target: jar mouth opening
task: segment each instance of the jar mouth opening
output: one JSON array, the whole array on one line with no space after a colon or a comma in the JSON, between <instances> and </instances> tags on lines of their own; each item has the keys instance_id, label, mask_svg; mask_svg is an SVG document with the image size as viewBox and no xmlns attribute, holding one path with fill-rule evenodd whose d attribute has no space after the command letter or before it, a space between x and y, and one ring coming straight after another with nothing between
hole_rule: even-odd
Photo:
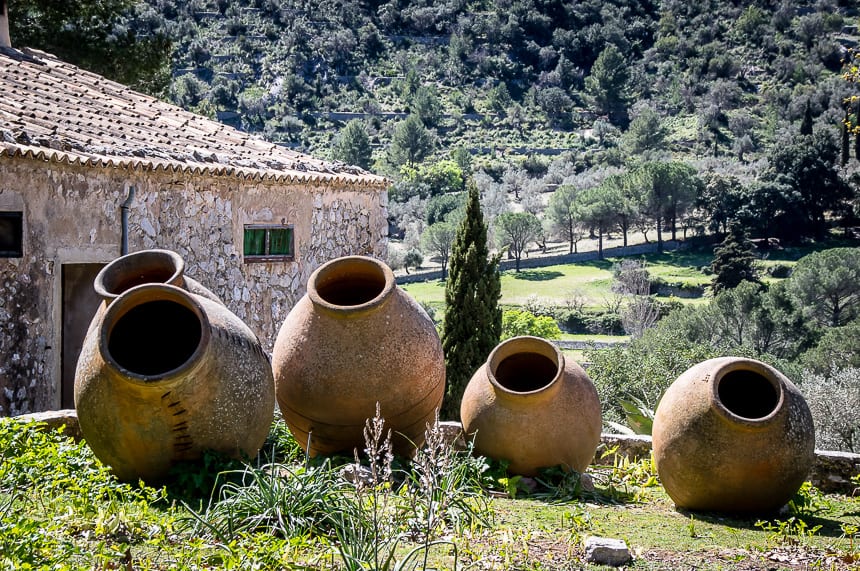
<instances>
[{"instance_id":1,"label":"jar mouth opening","mask_svg":"<svg viewBox=\"0 0 860 571\"><path fill-rule=\"evenodd\" d=\"M382 303L395 287L394 275L390 268L381 261L369 257L359 256L349 256L330 261L322 265L312 274L308 284L308 295L313 303L330 311L346 313L359 312L375 307Z\"/></svg>"},{"instance_id":2,"label":"jar mouth opening","mask_svg":"<svg viewBox=\"0 0 860 571\"><path fill-rule=\"evenodd\" d=\"M774 417L782 407L784 396L783 385L778 377L763 363L752 360L743 360L729 364L716 374L713 386L713 398L719 409L723 414L739 421L751 424L764 423Z\"/></svg>"},{"instance_id":3,"label":"jar mouth opening","mask_svg":"<svg viewBox=\"0 0 860 571\"><path fill-rule=\"evenodd\" d=\"M153 249L136 252L117 258L105 266L97 275L94 281L94 288L97 294L105 299L114 299L135 286L155 283L177 285L181 285L182 276L184 271L184 260L175 252L168 250Z\"/></svg>"},{"instance_id":4,"label":"jar mouth opening","mask_svg":"<svg viewBox=\"0 0 860 571\"><path fill-rule=\"evenodd\" d=\"M546 390L560 378L565 366L564 357L555 345L541 338L528 336L510 338L497 346L490 355L487 366L487 374L490 381L497 389L510 394L535 394Z\"/></svg>"},{"instance_id":5,"label":"jar mouth opening","mask_svg":"<svg viewBox=\"0 0 860 571\"><path fill-rule=\"evenodd\" d=\"M145 284L133 288L118 297L107 309L99 341L102 357L130 380L147 384L172 378L193 366L201 357L210 339L209 321L203 309L192 296L180 288L164 284Z\"/></svg>"}]
</instances>

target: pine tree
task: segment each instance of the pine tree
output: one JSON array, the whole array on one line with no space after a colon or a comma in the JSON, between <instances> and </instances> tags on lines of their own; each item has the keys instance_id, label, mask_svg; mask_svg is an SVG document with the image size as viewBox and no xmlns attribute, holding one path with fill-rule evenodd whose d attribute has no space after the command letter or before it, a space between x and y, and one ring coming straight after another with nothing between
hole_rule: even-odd
<instances>
[{"instance_id":1,"label":"pine tree","mask_svg":"<svg viewBox=\"0 0 860 571\"><path fill-rule=\"evenodd\" d=\"M442 344L446 362L447 387L441 415L445 419L458 419L461 400L466 386L474 373L485 362L493 348L498 344L501 335L502 313L498 305L501 289L498 257L490 257L487 242L487 230L480 207L478 192L475 182L470 182L465 216L458 228L451 253L449 272L445 293L446 311L442 331Z\"/></svg>"},{"instance_id":2,"label":"pine tree","mask_svg":"<svg viewBox=\"0 0 860 571\"><path fill-rule=\"evenodd\" d=\"M760 284L754 265L756 259L752 245L747 238L742 226L738 224L732 224L728 233L720 245L715 250L715 256L711 266L714 276L712 280L712 287L715 294L725 290L735 288L744 280Z\"/></svg>"},{"instance_id":3,"label":"pine tree","mask_svg":"<svg viewBox=\"0 0 860 571\"><path fill-rule=\"evenodd\" d=\"M406 119L396 125L391 141L388 152L389 161L396 166L406 164L410 167L414 167L432 152L434 145L434 141L432 136L418 116L411 113Z\"/></svg>"},{"instance_id":4,"label":"pine tree","mask_svg":"<svg viewBox=\"0 0 860 571\"><path fill-rule=\"evenodd\" d=\"M369 136L366 129L365 124L360 120L356 119L348 122L335 139L333 151L333 157L350 165L358 166L364 169L369 169L372 163L372 150Z\"/></svg>"}]
</instances>

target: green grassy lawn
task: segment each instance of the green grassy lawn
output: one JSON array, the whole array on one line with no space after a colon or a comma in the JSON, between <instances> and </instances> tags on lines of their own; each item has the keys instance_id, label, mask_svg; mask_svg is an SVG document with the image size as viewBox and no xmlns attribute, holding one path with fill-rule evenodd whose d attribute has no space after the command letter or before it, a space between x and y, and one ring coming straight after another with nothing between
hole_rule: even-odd
<instances>
[{"instance_id":1,"label":"green grassy lawn","mask_svg":"<svg viewBox=\"0 0 860 571\"><path fill-rule=\"evenodd\" d=\"M518 273L512 270L502 272L502 294L501 303L505 305L523 305L532 295L551 305L565 305L570 298L577 296L584 298L586 307L592 309L601 309L605 299L612 297L611 286L613 266L622 258L608 258L608 259L571 264L557 265L522 270ZM668 283L682 283L694 285L708 285L711 278L698 269L710 263L710 254L684 251L643 256L653 277L660 277ZM439 279L400 286L420 302L438 305L444 304L444 282ZM681 303L700 303L702 298L682 298Z\"/></svg>"}]
</instances>

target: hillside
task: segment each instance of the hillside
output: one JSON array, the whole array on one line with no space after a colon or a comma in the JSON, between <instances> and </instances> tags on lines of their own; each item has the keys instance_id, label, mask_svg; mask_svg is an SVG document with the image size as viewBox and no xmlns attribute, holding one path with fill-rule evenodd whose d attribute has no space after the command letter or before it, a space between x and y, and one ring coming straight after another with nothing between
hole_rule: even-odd
<instances>
[{"instance_id":1,"label":"hillside","mask_svg":"<svg viewBox=\"0 0 860 571\"><path fill-rule=\"evenodd\" d=\"M361 166L395 180L390 208L395 245L392 265L401 265L407 253L445 260L444 248L422 236L431 224L454 219L465 180L473 174L499 248L514 241L491 222L507 210L536 216L542 228L526 239L526 248L545 247L548 240L567 244L572 252L583 237L636 233L644 240L724 232L732 222L741 222L751 235L791 241L820 238L834 225L855 226L858 153L853 133L839 133L843 120L855 127L858 113L847 100L857 89L840 74L858 41L856 5L846 1L679 2L484 0L357 2L351 0L315 2L265 0L205 1L148 0L151 10L161 16L173 42L172 77L165 96L178 104L294 148Z\"/></svg>"},{"instance_id":2,"label":"hillside","mask_svg":"<svg viewBox=\"0 0 860 571\"><path fill-rule=\"evenodd\" d=\"M279 141L325 155L330 152L332 138L349 118L367 120L377 160L388 145L393 125L411 111L418 111L437 135L439 157L461 144L481 159L509 155L556 155L574 148L595 162L619 160L604 156L626 129L629 119L650 108L667 122L669 148L675 153L693 155L711 153L754 156L767 148L784 124L800 121L808 101L814 120L834 128L842 117L842 100L849 90L837 76L846 48L857 44L857 12L850 2L757 2L752 4L725 2L536 2L314 2L262 0L175 2L171 0L149 0L168 20L174 43L170 99ZM617 46L622 65L596 87L595 62L607 45ZM415 100L419 96L430 95L430 103ZM612 87L612 93L600 93L601 87Z\"/></svg>"}]
</instances>

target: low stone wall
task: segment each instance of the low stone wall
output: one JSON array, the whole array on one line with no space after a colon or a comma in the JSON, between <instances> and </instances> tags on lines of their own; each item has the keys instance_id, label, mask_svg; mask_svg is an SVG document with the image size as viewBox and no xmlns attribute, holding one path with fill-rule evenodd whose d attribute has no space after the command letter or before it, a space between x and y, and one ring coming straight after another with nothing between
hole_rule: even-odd
<instances>
[{"instance_id":1,"label":"low stone wall","mask_svg":"<svg viewBox=\"0 0 860 571\"><path fill-rule=\"evenodd\" d=\"M852 494L855 490L855 486L850 479L860 473L860 454L831 451L816 450L814 463L809 478L813 485L828 493ZM623 457L632 461L650 457L652 449L652 440L650 436L637 435L601 434L601 441L596 453L594 464L611 466ZM23 422L44 422L49 429L58 429L65 425L63 432L78 441L82 438L75 409L65 409L18 416L16 420ZM465 443L462 439L462 425L457 422L445 422L443 428L446 437L454 446L465 448Z\"/></svg>"},{"instance_id":2,"label":"low stone wall","mask_svg":"<svg viewBox=\"0 0 860 571\"><path fill-rule=\"evenodd\" d=\"M860 474L860 454L832 451L816 450L814 463L810 472L808 480L815 486L824 492L831 493L852 494L857 487L851 482L851 478ZM613 434L602 434L595 460L595 464L604 465L613 465L617 458L626 457L632 460L646 458L650 456L652 448L652 441L650 436L637 435L632 436ZM614 449L613 453L606 452Z\"/></svg>"}]
</instances>

